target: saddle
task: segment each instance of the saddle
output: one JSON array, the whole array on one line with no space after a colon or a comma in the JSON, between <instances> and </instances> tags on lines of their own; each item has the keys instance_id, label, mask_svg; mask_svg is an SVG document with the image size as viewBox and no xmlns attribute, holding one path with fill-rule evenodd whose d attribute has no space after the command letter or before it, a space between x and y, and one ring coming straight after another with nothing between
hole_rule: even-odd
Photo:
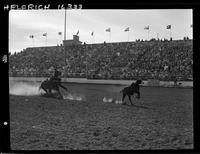
<instances>
[{"instance_id":1,"label":"saddle","mask_svg":"<svg viewBox=\"0 0 200 154\"><path fill-rule=\"evenodd\" d=\"M53 82L60 83L61 82L61 78L56 77L52 77L48 80Z\"/></svg>"}]
</instances>

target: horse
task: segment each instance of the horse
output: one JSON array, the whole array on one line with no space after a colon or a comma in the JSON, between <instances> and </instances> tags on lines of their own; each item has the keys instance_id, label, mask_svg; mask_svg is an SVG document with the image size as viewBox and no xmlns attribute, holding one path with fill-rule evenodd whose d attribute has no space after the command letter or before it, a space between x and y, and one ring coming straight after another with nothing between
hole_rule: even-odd
<instances>
[{"instance_id":1,"label":"horse","mask_svg":"<svg viewBox=\"0 0 200 154\"><path fill-rule=\"evenodd\" d=\"M47 79L45 80L41 83L41 84L39 88L39 90L43 89L46 93L48 96L52 96L52 90L55 90L57 92L58 96L58 98L63 98L62 94L60 92L59 87L60 87L66 90L67 92L68 90L66 87L62 86L60 81L55 80L51 80Z\"/></svg>"},{"instance_id":2,"label":"horse","mask_svg":"<svg viewBox=\"0 0 200 154\"><path fill-rule=\"evenodd\" d=\"M132 106L132 104L133 104L131 100L131 96L135 93L137 94L136 98L139 99L140 99L140 93L139 86L142 82L142 80L137 80L134 84L134 81L130 86L126 87L122 90L121 89L120 94L122 91L123 95L122 100L123 105L124 103L125 105L124 100L127 94L128 98L129 96L129 100Z\"/></svg>"}]
</instances>

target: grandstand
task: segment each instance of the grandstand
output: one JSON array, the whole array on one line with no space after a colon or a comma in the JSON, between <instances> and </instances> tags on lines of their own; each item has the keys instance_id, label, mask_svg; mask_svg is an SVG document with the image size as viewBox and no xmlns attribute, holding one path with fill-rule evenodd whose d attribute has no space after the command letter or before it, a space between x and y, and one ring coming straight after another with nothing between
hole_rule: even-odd
<instances>
[{"instance_id":1,"label":"grandstand","mask_svg":"<svg viewBox=\"0 0 200 154\"><path fill-rule=\"evenodd\" d=\"M113 79L131 80L139 78L146 79L157 79L165 81L173 80L175 79L185 81L192 79L193 75L193 40L188 39L178 40L157 40L153 39L148 41L125 42L106 43L98 44L73 44L66 46L37 47L27 48L18 53L11 54L9 58L9 76L16 77L22 76L23 77L48 77L52 74L53 68L56 66L60 68L63 73L63 77L83 78L92 79Z\"/></svg>"}]
</instances>

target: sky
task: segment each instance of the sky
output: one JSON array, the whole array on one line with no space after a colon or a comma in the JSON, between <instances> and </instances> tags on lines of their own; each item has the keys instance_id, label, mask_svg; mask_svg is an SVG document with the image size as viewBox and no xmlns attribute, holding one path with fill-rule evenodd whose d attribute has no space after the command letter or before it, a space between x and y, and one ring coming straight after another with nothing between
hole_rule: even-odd
<instances>
[{"instance_id":1,"label":"sky","mask_svg":"<svg viewBox=\"0 0 200 154\"><path fill-rule=\"evenodd\" d=\"M146 10L148 9L140 10L110 10L106 9L92 10L78 9L80 10L67 10L66 15L66 39L73 39L73 35L75 35L79 31L79 40L88 44L96 43L111 42L121 42L134 41L137 39L142 39L147 40L153 38L158 38L162 39L170 37L170 29L166 29L166 25L171 25L171 37L175 40L183 39L183 37L188 36L190 38L194 38L192 33L193 29L190 27L193 23L192 13L192 9L158 9ZM55 46L61 43L64 38L64 28L65 10L11 10L9 13L9 52L13 53L15 52L19 52L28 47L51 46ZM107 28L111 28L111 32L106 32ZM149 31L144 29L144 28L149 25ZM34 39L30 39L30 35L34 35ZM123 31L129 27L129 31L127 32ZM47 37L43 36L44 33L47 33ZM58 32L62 32L62 35L58 35ZM90 34L93 32L93 36Z\"/></svg>"}]
</instances>

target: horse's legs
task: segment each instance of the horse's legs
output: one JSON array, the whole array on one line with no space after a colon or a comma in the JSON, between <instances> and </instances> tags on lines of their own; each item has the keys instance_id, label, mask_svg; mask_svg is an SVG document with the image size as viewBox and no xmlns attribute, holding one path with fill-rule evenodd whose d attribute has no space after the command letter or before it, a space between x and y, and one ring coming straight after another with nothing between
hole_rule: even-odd
<instances>
[{"instance_id":1,"label":"horse's legs","mask_svg":"<svg viewBox=\"0 0 200 154\"><path fill-rule=\"evenodd\" d=\"M59 98L61 98L62 100L63 97L59 89L58 92Z\"/></svg>"},{"instance_id":2,"label":"horse's legs","mask_svg":"<svg viewBox=\"0 0 200 154\"><path fill-rule=\"evenodd\" d=\"M55 91L56 89L58 96L58 97L62 99L63 97L59 89L59 86L57 84L54 88Z\"/></svg>"},{"instance_id":3,"label":"horse's legs","mask_svg":"<svg viewBox=\"0 0 200 154\"><path fill-rule=\"evenodd\" d=\"M124 101L126 94L124 93L123 92L122 103L125 104Z\"/></svg>"},{"instance_id":4,"label":"horse's legs","mask_svg":"<svg viewBox=\"0 0 200 154\"><path fill-rule=\"evenodd\" d=\"M48 92L44 85L42 84L39 89L43 89L46 93L47 95Z\"/></svg>"},{"instance_id":5,"label":"horse's legs","mask_svg":"<svg viewBox=\"0 0 200 154\"><path fill-rule=\"evenodd\" d=\"M47 89L43 88L43 89L46 93L47 95L48 93Z\"/></svg>"},{"instance_id":6,"label":"horse's legs","mask_svg":"<svg viewBox=\"0 0 200 154\"><path fill-rule=\"evenodd\" d=\"M66 90L67 92L68 90L68 89L62 85L61 84L57 85L59 86Z\"/></svg>"},{"instance_id":7,"label":"horse's legs","mask_svg":"<svg viewBox=\"0 0 200 154\"><path fill-rule=\"evenodd\" d=\"M53 89L49 88L48 90L48 94L52 94L51 90Z\"/></svg>"},{"instance_id":8,"label":"horse's legs","mask_svg":"<svg viewBox=\"0 0 200 154\"><path fill-rule=\"evenodd\" d=\"M140 99L140 92L138 90L137 95L137 97L135 98Z\"/></svg>"},{"instance_id":9,"label":"horse's legs","mask_svg":"<svg viewBox=\"0 0 200 154\"><path fill-rule=\"evenodd\" d=\"M128 95L130 103L131 103L132 106L133 104L131 99L131 95Z\"/></svg>"},{"instance_id":10,"label":"horse's legs","mask_svg":"<svg viewBox=\"0 0 200 154\"><path fill-rule=\"evenodd\" d=\"M44 93L48 95L48 90L46 88L42 87L42 89L46 92ZM45 95L44 94L44 96L45 96Z\"/></svg>"}]
</instances>

